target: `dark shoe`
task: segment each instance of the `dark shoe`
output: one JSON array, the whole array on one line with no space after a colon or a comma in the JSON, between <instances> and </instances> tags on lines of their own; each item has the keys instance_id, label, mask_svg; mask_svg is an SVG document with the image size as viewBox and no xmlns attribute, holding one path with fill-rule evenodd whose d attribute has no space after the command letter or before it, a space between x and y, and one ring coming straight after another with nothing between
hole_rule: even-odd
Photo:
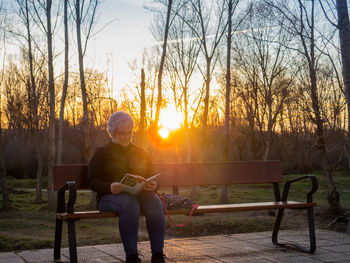
<instances>
[{"instance_id":1,"label":"dark shoe","mask_svg":"<svg viewBox=\"0 0 350 263\"><path fill-rule=\"evenodd\" d=\"M138 254L134 254L129 256L128 256L126 260L126 263L140 263L142 262L140 258L139 259Z\"/></svg>"},{"instance_id":2,"label":"dark shoe","mask_svg":"<svg viewBox=\"0 0 350 263\"><path fill-rule=\"evenodd\" d=\"M151 263L165 263L165 255L162 253L154 253L156 254L152 255Z\"/></svg>"}]
</instances>

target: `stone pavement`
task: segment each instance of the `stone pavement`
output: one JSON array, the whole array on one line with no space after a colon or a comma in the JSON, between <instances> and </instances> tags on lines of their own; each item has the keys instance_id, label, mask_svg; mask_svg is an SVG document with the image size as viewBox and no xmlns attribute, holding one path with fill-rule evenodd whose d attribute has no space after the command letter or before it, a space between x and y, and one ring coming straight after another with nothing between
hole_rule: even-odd
<instances>
[{"instance_id":1,"label":"stone pavement","mask_svg":"<svg viewBox=\"0 0 350 263\"><path fill-rule=\"evenodd\" d=\"M317 229L316 233L317 241L317 248L315 254L310 254L299 252L293 249L284 248L275 246L271 243L271 232L263 232L239 234L198 237L166 240L165 249L165 253L167 257L167 262L199 262L203 263L212 262L254 262L258 263L275 262L281 263L286 262L300 262L304 263L319 262L350 262L350 235L346 234ZM118 262L124 262L124 255L122 244L114 244L91 246L78 248L78 261L84 263L92 263L103 262L107 263ZM38 251L6 252L0 253L0 263L20 263L29 262L42 263L53 262L53 249L43 249ZM308 240L307 229L302 230L295 230L281 231L279 237L279 242L288 241L293 241L308 246ZM149 242L140 242L139 245L143 262L150 262ZM62 259L65 263L69 261L69 251L65 247L62 251Z\"/></svg>"}]
</instances>

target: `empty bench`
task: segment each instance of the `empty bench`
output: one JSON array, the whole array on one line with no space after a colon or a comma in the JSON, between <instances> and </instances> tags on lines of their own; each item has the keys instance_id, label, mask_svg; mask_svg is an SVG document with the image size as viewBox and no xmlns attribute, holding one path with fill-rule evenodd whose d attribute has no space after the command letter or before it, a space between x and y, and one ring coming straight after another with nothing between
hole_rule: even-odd
<instances>
[{"instance_id":1,"label":"empty bench","mask_svg":"<svg viewBox=\"0 0 350 263\"><path fill-rule=\"evenodd\" d=\"M190 163L160 163L154 164L156 170L163 174L159 177L161 186L175 187L180 186L201 186L218 185L241 184L272 184L273 194L270 202L247 203L214 205L200 205L192 214L217 213L242 211L265 210L278 210L272 234L272 240L273 244L283 246L293 246L305 252L312 253L316 250L316 244L314 220L314 213L313 209L316 205L311 196L317 191L318 183L316 177L309 175L285 182L282 194L278 184L283 183L283 179L280 161L247 161L245 162L212 162ZM57 165L53 167L54 189L58 191L55 235L54 246L54 258L55 262L60 262L60 256L63 221L67 222L68 228L68 234L70 262L77 262L76 238L75 229L75 222L81 219L98 218L117 217L119 213L111 212L89 211L75 211L74 206L77 196L77 189L88 189L87 178L88 165ZM305 248L297 244L283 244L278 242L278 234L285 209L307 209L310 248ZM311 180L311 188L306 196L306 200L302 202L288 200L288 195L291 184L301 180ZM179 209L177 210L169 210L169 214L181 214L188 215L189 209ZM65 201L65 192L68 191L68 202Z\"/></svg>"}]
</instances>

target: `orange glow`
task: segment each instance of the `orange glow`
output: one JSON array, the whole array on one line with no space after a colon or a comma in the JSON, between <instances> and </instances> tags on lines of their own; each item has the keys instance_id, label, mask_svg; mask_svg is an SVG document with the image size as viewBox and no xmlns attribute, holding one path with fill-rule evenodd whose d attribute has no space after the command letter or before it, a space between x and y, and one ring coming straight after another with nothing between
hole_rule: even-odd
<instances>
[{"instance_id":1,"label":"orange glow","mask_svg":"<svg viewBox=\"0 0 350 263\"><path fill-rule=\"evenodd\" d=\"M160 113L159 119L159 123L158 127L152 124L150 126L148 132L149 137L152 143L153 143L159 147L163 148L172 147L179 143L181 131L181 127L183 123L183 117L177 112L175 108L170 107L162 109Z\"/></svg>"},{"instance_id":2,"label":"orange glow","mask_svg":"<svg viewBox=\"0 0 350 263\"><path fill-rule=\"evenodd\" d=\"M169 136L170 132L167 128L160 128L158 132L160 136L164 139L165 139Z\"/></svg>"},{"instance_id":3,"label":"orange glow","mask_svg":"<svg viewBox=\"0 0 350 263\"><path fill-rule=\"evenodd\" d=\"M160 127L168 131L169 134L170 132L180 128L182 123L183 123L183 117L177 112L175 108L171 107L168 107L160 111L159 122L159 127ZM164 138L161 134L160 135Z\"/></svg>"}]
</instances>

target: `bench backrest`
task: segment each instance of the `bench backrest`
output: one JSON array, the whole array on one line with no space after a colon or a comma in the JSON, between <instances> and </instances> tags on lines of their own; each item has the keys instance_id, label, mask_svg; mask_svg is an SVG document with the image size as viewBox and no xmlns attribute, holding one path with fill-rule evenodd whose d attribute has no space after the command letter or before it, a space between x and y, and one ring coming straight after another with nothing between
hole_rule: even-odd
<instances>
[{"instance_id":1,"label":"bench backrest","mask_svg":"<svg viewBox=\"0 0 350 263\"><path fill-rule=\"evenodd\" d=\"M88 166L85 164L75 164L73 165L54 165L53 168L53 172L54 190L58 190L64 185L66 181L75 181L76 183L77 189L87 189L88 187L87 180L87 176Z\"/></svg>"},{"instance_id":2,"label":"bench backrest","mask_svg":"<svg viewBox=\"0 0 350 263\"><path fill-rule=\"evenodd\" d=\"M159 177L161 186L191 186L237 184L275 183L283 181L280 161L241 161L239 162L212 162L190 163L176 163L172 162L166 163L154 163L155 170L163 174ZM57 190L67 181L75 181L78 189L84 189L88 188L87 181L87 165L57 165L53 167L54 189Z\"/></svg>"}]
</instances>

